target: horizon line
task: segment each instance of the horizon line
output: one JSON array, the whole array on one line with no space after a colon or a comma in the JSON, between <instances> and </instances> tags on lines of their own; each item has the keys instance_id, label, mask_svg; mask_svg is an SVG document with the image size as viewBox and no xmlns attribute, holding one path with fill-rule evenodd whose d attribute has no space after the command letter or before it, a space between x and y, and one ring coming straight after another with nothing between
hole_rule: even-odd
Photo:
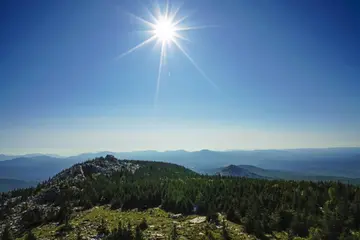
<instances>
[{"instance_id":1,"label":"horizon line","mask_svg":"<svg viewBox=\"0 0 360 240\"><path fill-rule=\"evenodd\" d=\"M97 154L104 153L111 154L111 153L115 154L126 153L149 152L165 153L168 152L177 152L181 151L191 153L199 152L203 151L218 152L223 152L242 151L246 152L257 151L278 151L301 150L324 150L329 149L327 150L336 149L359 149L360 151L360 146L339 146L337 147L310 147L288 148L265 148L243 149L230 149L220 150L206 149L192 150L194 151L184 149L164 150L150 150L152 149L144 150L120 151L113 151L105 150L86 152L81 152L69 155L64 155L56 153L43 153L39 152L31 153L23 153L19 154L7 153L0 153L0 155L12 157L32 157L31 155L35 156L39 156L60 157L73 157L85 154Z\"/></svg>"}]
</instances>

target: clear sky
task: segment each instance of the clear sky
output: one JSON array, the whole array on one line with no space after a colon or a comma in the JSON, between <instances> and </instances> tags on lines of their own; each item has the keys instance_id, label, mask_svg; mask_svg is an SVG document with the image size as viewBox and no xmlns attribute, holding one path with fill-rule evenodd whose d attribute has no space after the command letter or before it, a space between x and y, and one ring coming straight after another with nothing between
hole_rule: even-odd
<instances>
[{"instance_id":1,"label":"clear sky","mask_svg":"<svg viewBox=\"0 0 360 240\"><path fill-rule=\"evenodd\" d=\"M0 0L0 152L13 154L37 152L65 154L102 150L119 151L143 150L147 149L162 150L180 149L193 150L206 148L215 150L352 146L360 146L360 0L337 1L289 0L266 1L262 0L185 0L177 17L190 16L182 23L188 26L212 25L212 27L190 31L185 34L190 41L182 41L182 46L202 70L218 87L213 86L174 44L169 47L163 68L157 101L154 104L161 46L149 44L119 59L117 57L146 39L145 26L128 13L150 20L145 7L153 11L150 1L133 0L43 1ZM180 6L178 1L169 1L175 6Z\"/></svg>"}]
</instances>

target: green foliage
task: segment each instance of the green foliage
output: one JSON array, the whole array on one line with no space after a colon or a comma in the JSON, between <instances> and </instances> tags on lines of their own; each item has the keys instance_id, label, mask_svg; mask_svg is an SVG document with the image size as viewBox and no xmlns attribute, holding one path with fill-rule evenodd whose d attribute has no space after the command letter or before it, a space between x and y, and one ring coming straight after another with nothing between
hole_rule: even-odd
<instances>
[{"instance_id":1,"label":"green foliage","mask_svg":"<svg viewBox=\"0 0 360 240\"><path fill-rule=\"evenodd\" d=\"M147 222L145 218L144 217L139 225L139 229L143 231L147 229L148 227L148 226Z\"/></svg>"},{"instance_id":2,"label":"green foliage","mask_svg":"<svg viewBox=\"0 0 360 240\"><path fill-rule=\"evenodd\" d=\"M229 233L228 233L226 224L224 219L223 218L222 225L222 236L223 240L229 240L231 239Z\"/></svg>"},{"instance_id":3,"label":"green foliage","mask_svg":"<svg viewBox=\"0 0 360 240\"><path fill-rule=\"evenodd\" d=\"M26 236L25 239L26 240L36 240L37 239L35 235L30 231L29 231Z\"/></svg>"},{"instance_id":4,"label":"green foliage","mask_svg":"<svg viewBox=\"0 0 360 240\"><path fill-rule=\"evenodd\" d=\"M178 239L178 235L177 228L175 224L173 224L173 226L171 230L169 240L176 240Z\"/></svg>"},{"instance_id":5,"label":"green foliage","mask_svg":"<svg viewBox=\"0 0 360 240\"><path fill-rule=\"evenodd\" d=\"M77 233L76 240L83 240L83 238L82 238L80 230L77 230Z\"/></svg>"},{"instance_id":6,"label":"green foliage","mask_svg":"<svg viewBox=\"0 0 360 240\"><path fill-rule=\"evenodd\" d=\"M59 223L67 223L69 220L71 213L71 209L67 202L64 202L60 208L60 209L56 218L57 221L59 221Z\"/></svg>"},{"instance_id":7,"label":"green foliage","mask_svg":"<svg viewBox=\"0 0 360 240\"><path fill-rule=\"evenodd\" d=\"M73 230L74 228L68 221L58 229L58 235L61 236L65 236L67 232L69 232Z\"/></svg>"},{"instance_id":8,"label":"green foliage","mask_svg":"<svg viewBox=\"0 0 360 240\"><path fill-rule=\"evenodd\" d=\"M240 219L238 213L235 212L234 208L230 207L227 211L226 216L227 220L237 223L241 222L240 221Z\"/></svg>"},{"instance_id":9,"label":"green foliage","mask_svg":"<svg viewBox=\"0 0 360 240\"><path fill-rule=\"evenodd\" d=\"M26 228L30 228L38 225L41 224L44 219L42 213L41 213L39 208L35 207L35 208L25 211L23 215L22 216L22 221L23 223Z\"/></svg>"},{"instance_id":10,"label":"green foliage","mask_svg":"<svg viewBox=\"0 0 360 240\"><path fill-rule=\"evenodd\" d=\"M209 224L207 224L205 228L205 235L208 240L215 240L215 238L212 232Z\"/></svg>"},{"instance_id":11,"label":"green foliage","mask_svg":"<svg viewBox=\"0 0 360 240\"><path fill-rule=\"evenodd\" d=\"M127 227L126 227L121 223L123 222L119 222L118 227L110 232L105 239L106 240L116 240L120 239L125 240L131 240L135 239L138 240L138 239L134 238L137 237L142 240L142 234L139 232L136 233L139 234L134 236L131 230L131 226L129 223ZM141 238L139 238L140 236ZM140 232L140 229L139 230Z\"/></svg>"},{"instance_id":12,"label":"green foliage","mask_svg":"<svg viewBox=\"0 0 360 240\"><path fill-rule=\"evenodd\" d=\"M134 239L137 240L143 240L143 236L140 226L136 226L135 232L135 236Z\"/></svg>"},{"instance_id":13,"label":"green foliage","mask_svg":"<svg viewBox=\"0 0 360 240\"><path fill-rule=\"evenodd\" d=\"M109 230L106 223L105 219L101 219L101 223L97 229L97 231L99 235L107 235L109 234Z\"/></svg>"},{"instance_id":14,"label":"green foliage","mask_svg":"<svg viewBox=\"0 0 360 240\"><path fill-rule=\"evenodd\" d=\"M208 216L207 214L206 220L210 223L217 225L219 225L220 221L219 223L219 217L217 213L213 211L209 211Z\"/></svg>"},{"instance_id":15,"label":"green foliage","mask_svg":"<svg viewBox=\"0 0 360 240\"><path fill-rule=\"evenodd\" d=\"M323 234L321 229L317 228L312 228L314 227L310 228L309 233L309 239L312 240L321 240L323 238Z\"/></svg>"}]
</instances>

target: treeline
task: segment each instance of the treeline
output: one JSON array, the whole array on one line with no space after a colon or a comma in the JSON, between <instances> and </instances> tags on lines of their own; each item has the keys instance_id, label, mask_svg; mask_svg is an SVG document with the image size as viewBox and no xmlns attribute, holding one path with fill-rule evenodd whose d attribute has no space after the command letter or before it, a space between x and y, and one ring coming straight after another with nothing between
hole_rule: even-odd
<instances>
[{"instance_id":1,"label":"treeline","mask_svg":"<svg viewBox=\"0 0 360 240\"><path fill-rule=\"evenodd\" d=\"M332 182L301 182L276 180L272 181L265 180L215 176L205 176L199 175L185 168L172 164L153 162L138 162L143 166L134 173L124 171L115 173L111 176L95 175L89 176L83 183L74 186L65 181L60 186L61 194L56 200L52 199L47 202L61 206L61 216L56 219L66 219L70 212L63 210L78 206L90 208L96 205L110 204L112 208L132 209L134 208L143 209L160 206L165 210L177 213L189 214L194 213L211 216L218 211L226 214L228 220L242 224L247 232L253 234L262 239L266 239L266 235L274 232L287 231L290 238L297 236L315 239L356 239L352 232L360 229L360 189L355 186Z\"/></svg>"}]
</instances>

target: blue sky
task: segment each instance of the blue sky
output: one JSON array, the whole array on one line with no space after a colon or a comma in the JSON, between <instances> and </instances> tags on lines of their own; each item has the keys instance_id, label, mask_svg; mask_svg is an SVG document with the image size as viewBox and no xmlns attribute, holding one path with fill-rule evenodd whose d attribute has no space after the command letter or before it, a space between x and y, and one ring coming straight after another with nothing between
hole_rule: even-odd
<instances>
[{"instance_id":1,"label":"blue sky","mask_svg":"<svg viewBox=\"0 0 360 240\"><path fill-rule=\"evenodd\" d=\"M22 153L37 152L67 154L100 150L123 151L153 149L158 150L181 149L194 150L206 148L222 150L229 149L245 149L360 146L360 1L302 1L280 0L276 1L190 0L184 1L178 16L190 15L183 23L189 26L213 25L217 27L185 32L191 42L182 42L183 46L203 71L218 87L212 86L174 45L170 47L162 73L158 101L154 104L160 47L149 44L120 59L116 57L146 39L147 35L139 31L144 29L144 25L132 18L127 11L149 20L144 6L151 8L150 1L119 0L97 1L25 1L8 1L0 2L0 153ZM172 5L179 6L180 2L170 1Z\"/></svg>"}]
</instances>

